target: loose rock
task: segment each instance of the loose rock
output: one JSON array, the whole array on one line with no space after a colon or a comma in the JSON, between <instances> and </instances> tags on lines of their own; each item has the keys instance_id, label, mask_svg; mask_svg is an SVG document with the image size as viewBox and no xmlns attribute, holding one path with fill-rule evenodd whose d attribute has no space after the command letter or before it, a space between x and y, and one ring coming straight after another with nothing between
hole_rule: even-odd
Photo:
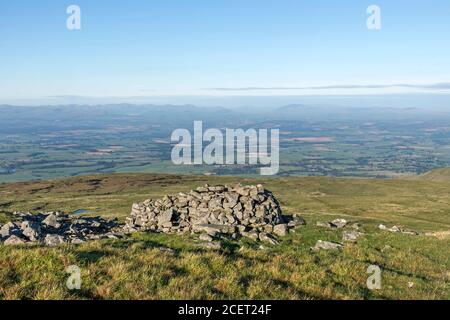
<instances>
[{"instance_id":1,"label":"loose rock","mask_svg":"<svg viewBox=\"0 0 450 320\"><path fill-rule=\"evenodd\" d=\"M5 224L0 230L0 241L12 245L26 243L38 243L50 246L55 246L64 243L80 244L85 241L103 238L118 238L124 234L119 232L112 233L112 230L118 227L118 223L114 220L107 220L99 217L78 219L61 212L53 212L34 214L20 212L16 212L12 215L18 220Z\"/></svg>"},{"instance_id":2,"label":"loose rock","mask_svg":"<svg viewBox=\"0 0 450 320\"><path fill-rule=\"evenodd\" d=\"M14 235L9 236L4 242L5 245L20 245L25 243L26 242L22 239Z\"/></svg>"},{"instance_id":3,"label":"loose rock","mask_svg":"<svg viewBox=\"0 0 450 320\"><path fill-rule=\"evenodd\" d=\"M344 231L343 234L343 241L352 242L356 242L362 235L363 237L363 233L356 231L353 230L349 231Z\"/></svg>"},{"instance_id":4,"label":"loose rock","mask_svg":"<svg viewBox=\"0 0 450 320\"><path fill-rule=\"evenodd\" d=\"M319 227L323 227L331 229L341 229L347 226L348 223L347 220L343 219L336 219L330 222L318 222L315 224Z\"/></svg>"},{"instance_id":5,"label":"loose rock","mask_svg":"<svg viewBox=\"0 0 450 320\"><path fill-rule=\"evenodd\" d=\"M278 224L280 225L276 225L273 229L273 233L278 236L282 237L286 236L289 232L288 225L286 224Z\"/></svg>"},{"instance_id":6,"label":"loose rock","mask_svg":"<svg viewBox=\"0 0 450 320\"><path fill-rule=\"evenodd\" d=\"M342 244L330 242L326 241L318 240L315 246L314 248L313 246L313 250L341 250L343 249L343 245Z\"/></svg>"},{"instance_id":7,"label":"loose rock","mask_svg":"<svg viewBox=\"0 0 450 320\"><path fill-rule=\"evenodd\" d=\"M394 226L390 228L382 224L380 224L378 228L381 230L396 233L401 233L411 235L419 235L419 233L415 231L403 228L398 226Z\"/></svg>"},{"instance_id":8,"label":"loose rock","mask_svg":"<svg viewBox=\"0 0 450 320\"><path fill-rule=\"evenodd\" d=\"M344 228L347 224L348 222L344 219L336 219L331 222L332 226L333 225L337 228Z\"/></svg>"}]
</instances>

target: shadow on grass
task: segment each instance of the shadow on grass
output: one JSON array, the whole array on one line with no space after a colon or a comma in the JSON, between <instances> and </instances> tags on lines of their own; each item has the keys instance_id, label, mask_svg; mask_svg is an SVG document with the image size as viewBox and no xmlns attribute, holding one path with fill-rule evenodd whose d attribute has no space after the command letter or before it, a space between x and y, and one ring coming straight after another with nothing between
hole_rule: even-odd
<instances>
[{"instance_id":1,"label":"shadow on grass","mask_svg":"<svg viewBox=\"0 0 450 320\"><path fill-rule=\"evenodd\" d=\"M83 251L75 253L76 259L86 264L96 263L97 262L104 257L107 257L113 255L112 253L105 251L96 250L92 250L90 251Z\"/></svg>"}]
</instances>

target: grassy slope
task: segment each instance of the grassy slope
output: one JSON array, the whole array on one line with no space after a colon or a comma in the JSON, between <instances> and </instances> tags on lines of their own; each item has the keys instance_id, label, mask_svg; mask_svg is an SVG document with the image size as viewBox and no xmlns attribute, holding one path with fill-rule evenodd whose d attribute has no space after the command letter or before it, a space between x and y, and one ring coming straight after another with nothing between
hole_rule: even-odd
<instances>
[{"instance_id":1,"label":"grassy slope","mask_svg":"<svg viewBox=\"0 0 450 320\"><path fill-rule=\"evenodd\" d=\"M421 180L431 181L442 182L450 182L450 168L439 168L441 169L436 169L425 173L417 177Z\"/></svg>"},{"instance_id":2,"label":"grassy slope","mask_svg":"<svg viewBox=\"0 0 450 320\"><path fill-rule=\"evenodd\" d=\"M198 247L196 239L190 237L148 234L138 234L126 240L112 240L55 248L32 247L22 248L0 247L0 298L99 298L194 299L209 298L285 298L289 299L354 298L369 299L373 298L428 299L450 298L450 263L449 259L450 243L450 183L421 180L373 180L314 178L246 179L242 178L141 174L90 175L89 176L42 182L31 182L0 185L0 220L8 220L7 214L14 210L64 210L89 209L90 213L123 218L129 213L132 202L192 189L205 183L264 183L280 200L286 213L301 213L309 223L285 238L279 246L259 249L259 244L243 241L228 244L223 252L206 251ZM311 252L310 248L318 239L340 241L342 232L317 228L315 221L343 217L362 224L367 236L357 244L347 246L343 252ZM65 287L65 268L73 263L82 269L83 286L81 291L69 292ZM440 237L388 234L375 228L381 222L389 225L398 224L424 232L433 233ZM383 290L371 291L366 288L366 269L371 264L378 264L383 270ZM161 251L161 247L173 248L174 252ZM411 289L407 282L415 282Z\"/></svg>"}]
</instances>

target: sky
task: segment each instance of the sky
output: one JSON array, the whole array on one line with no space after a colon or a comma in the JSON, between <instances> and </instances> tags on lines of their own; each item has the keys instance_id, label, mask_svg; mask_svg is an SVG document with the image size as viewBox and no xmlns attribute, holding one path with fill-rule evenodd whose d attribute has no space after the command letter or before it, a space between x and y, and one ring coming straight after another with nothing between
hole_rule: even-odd
<instances>
[{"instance_id":1,"label":"sky","mask_svg":"<svg viewBox=\"0 0 450 320\"><path fill-rule=\"evenodd\" d=\"M0 0L0 104L54 104L82 102L86 103L152 101L158 98L182 104L184 97L209 98L213 97L374 95L416 93L437 94L450 93L450 0L348 0L344 1L328 0L119 0L18 0L12 1ZM71 5L78 5L81 10L81 30L70 30L66 28L67 8ZM369 30L366 23L369 16L366 9L371 5L377 5L381 10L381 30Z\"/></svg>"}]
</instances>

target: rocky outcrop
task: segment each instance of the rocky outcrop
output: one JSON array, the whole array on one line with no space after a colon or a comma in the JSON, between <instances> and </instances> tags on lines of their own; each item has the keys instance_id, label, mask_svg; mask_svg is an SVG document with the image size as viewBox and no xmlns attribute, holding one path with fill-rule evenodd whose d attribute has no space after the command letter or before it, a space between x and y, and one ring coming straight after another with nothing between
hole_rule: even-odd
<instances>
[{"instance_id":1,"label":"rocky outcrop","mask_svg":"<svg viewBox=\"0 0 450 320\"><path fill-rule=\"evenodd\" d=\"M39 243L51 246L55 246L66 243L78 244L88 240L95 240L105 238L119 238L123 234L112 231L119 226L115 220L107 220L99 217L93 218L76 218L60 212L41 213L34 215L29 213L15 212L13 221L1 226L0 231L0 241L7 245L15 245L31 243Z\"/></svg>"},{"instance_id":2,"label":"rocky outcrop","mask_svg":"<svg viewBox=\"0 0 450 320\"><path fill-rule=\"evenodd\" d=\"M333 229L341 229L347 226L348 222L344 219L336 219L330 222L318 222L315 224L319 227L323 227Z\"/></svg>"},{"instance_id":3,"label":"rocky outcrop","mask_svg":"<svg viewBox=\"0 0 450 320\"><path fill-rule=\"evenodd\" d=\"M413 230L405 229L402 227L398 226L394 226L390 228L382 224L380 224L378 228L381 230L396 233L401 233L411 235L419 235L419 233Z\"/></svg>"},{"instance_id":4,"label":"rocky outcrop","mask_svg":"<svg viewBox=\"0 0 450 320\"><path fill-rule=\"evenodd\" d=\"M364 234L355 230L347 230L343 232L343 241L348 242L356 242L359 238L363 236Z\"/></svg>"},{"instance_id":5,"label":"rocky outcrop","mask_svg":"<svg viewBox=\"0 0 450 320\"><path fill-rule=\"evenodd\" d=\"M202 233L208 235L201 238L207 242L221 235L225 235L233 238L244 237L274 244L278 242L275 236L286 236L290 229L298 225L306 224L304 220L297 216L286 217L282 215L282 211L279 203L272 193L261 185L244 186L238 185L233 187L225 186L211 186L207 185L185 193L180 193L176 195L167 195L161 199L155 201L147 200L141 203L135 203L132 208L131 214L127 219L124 230L129 233L143 230L166 233Z\"/></svg>"},{"instance_id":6,"label":"rocky outcrop","mask_svg":"<svg viewBox=\"0 0 450 320\"><path fill-rule=\"evenodd\" d=\"M341 250L345 247L341 244L339 243L330 242L326 241L318 240L316 244L312 249L315 251L320 250Z\"/></svg>"}]
</instances>

